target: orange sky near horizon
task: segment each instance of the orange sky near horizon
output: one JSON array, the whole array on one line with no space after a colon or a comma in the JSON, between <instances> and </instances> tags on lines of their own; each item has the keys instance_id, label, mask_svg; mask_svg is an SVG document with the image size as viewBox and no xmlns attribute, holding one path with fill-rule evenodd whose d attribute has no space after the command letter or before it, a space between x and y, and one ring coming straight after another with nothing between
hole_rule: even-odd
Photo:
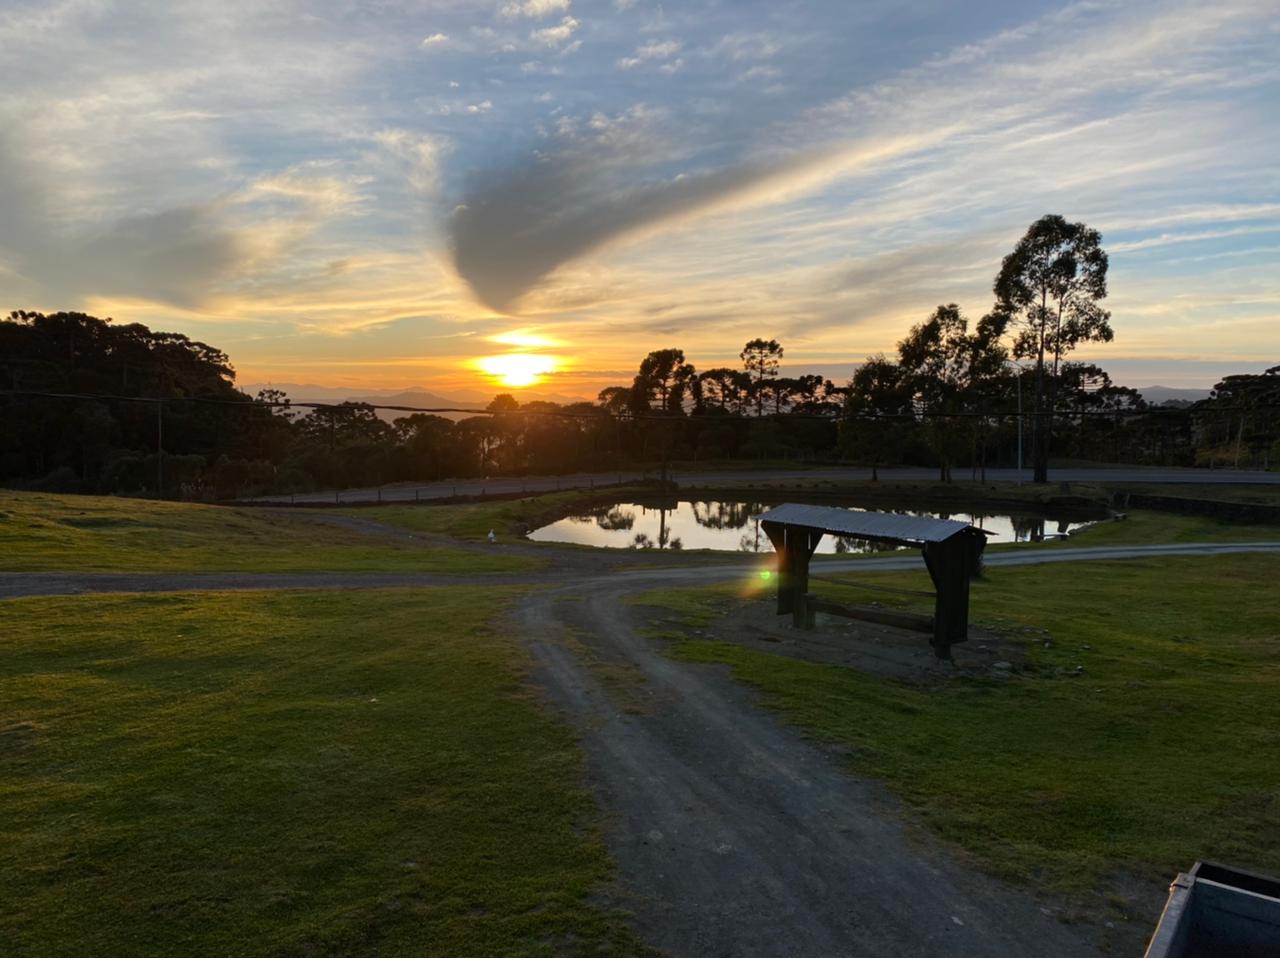
<instances>
[{"instance_id":1,"label":"orange sky near horizon","mask_svg":"<svg viewBox=\"0 0 1280 958\"><path fill-rule=\"evenodd\" d=\"M1280 122L1274 10L1255 0L1137 0L1122 4L998 0L980 5L805 3L556 3L341 4L325 0L259 5L160 4L143 15L117 0L81 5L14 0L0 27L0 302L7 308L72 309L187 335L226 351L243 385L290 384L360 392L418 389L473 400L502 391L590 400L605 386L627 384L648 351L677 346L698 369L738 365L741 345L758 336L784 344L783 375L819 373L841 384L867 356L887 352L940 304L957 303L973 323L991 307L999 263L1035 219L1054 212L1102 231L1115 340L1072 355L1099 364L1121 385L1208 388L1228 373L1259 371L1280 361L1280 198L1274 172Z\"/></svg>"}]
</instances>

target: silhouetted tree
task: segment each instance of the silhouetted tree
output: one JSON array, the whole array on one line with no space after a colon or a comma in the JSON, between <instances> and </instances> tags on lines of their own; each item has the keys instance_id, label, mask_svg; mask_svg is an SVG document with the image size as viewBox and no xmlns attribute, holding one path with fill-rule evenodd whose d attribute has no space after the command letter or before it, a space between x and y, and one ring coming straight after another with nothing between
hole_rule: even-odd
<instances>
[{"instance_id":1,"label":"silhouetted tree","mask_svg":"<svg viewBox=\"0 0 1280 958\"><path fill-rule=\"evenodd\" d=\"M751 379L747 373L726 367L718 367L704 371L698 376L704 403L727 413L737 413L741 412L744 401L751 388Z\"/></svg>"},{"instance_id":2,"label":"silhouetted tree","mask_svg":"<svg viewBox=\"0 0 1280 958\"><path fill-rule=\"evenodd\" d=\"M745 370L750 379L756 407L756 416L762 416L765 394L765 383L778 375L779 366L784 352L783 348L775 339L765 340L757 337L746 343L740 355Z\"/></svg>"},{"instance_id":3,"label":"silhouetted tree","mask_svg":"<svg viewBox=\"0 0 1280 958\"><path fill-rule=\"evenodd\" d=\"M417 413L394 420L393 427L396 438L402 450L406 466L403 478L420 480L437 479L456 474L459 466L456 450L457 442L454 433L454 423L445 417L432 414Z\"/></svg>"},{"instance_id":4,"label":"silhouetted tree","mask_svg":"<svg viewBox=\"0 0 1280 958\"><path fill-rule=\"evenodd\" d=\"M795 412L809 415L838 414L843 400L843 390L837 389L831 381L820 375L807 373L792 380L791 396Z\"/></svg>"},{"instance_id":5,"label":"silhouetted tree","mask_svg":"<svg viewBox=\"0 0 1280 958\"><path fill-rule=\"evenodd\" d=\"M945 481L950 481L952 464L969 439L977 446L986 383L999 375L1008 353L999 343L1007 324L1007 316L994 312L982 319L972 336L968 332L968 323L955 303L937 307L927 322L915 326L898 345L900 375L925 417L925 432L940 461L940 476Z\"/></svg>"},{"instance_id":6,"label":"silhouetted tree","mask_svg":"<svg viewBox=\"0 0 1280 958\"><path fill-rule=\"evenodd\" d=\"M869 463L872 469L872 480L878 481L878 467L894 460L899 442L912 423L913 410L911 389L898 365L879 354L868 358L855 372L846 391L845 416L840 435L841 446L858 461Z\"/></svg>"},{"instance_id":7,"label":"silhouetted tree","mask_svg":"<svg viewBox=\"0 0 1280 958\"><path fill-rule=\"evenodd\" d=\"M668 414L679 414L683 412L683 400L696 378L696 372L693 366L686 362L683 350L674 348L651 351L642 361L632 389L643 393L649 405L656 399L658 408Z\"/></svg>"},{"instance_id":8,"label":"silhouetted tree","mask_svg":"<svg viewBox=\"0 0 1280 958\"><path fill-rule=\"evenodd\" d=\"M1205 425L1203 445L1205 458L1211 464L1219 457L1231 460L1233 467L1239 467L1243 455L1255 463L1269 468L1273 459L1280 459L1280 364L1260 374L1241 374L1228 376L1214 386L1210 399L1197 405L1196 416Z\"/></svg>"},{"instance_id":9,"label":"silhouetted tree","mask_svg":"<svg viewBox=\"0 0 1280 958\"><path fill-rule=\"evenodd\" d=\"M1046 482L1050 438L1052 397L1046 397L1046 385L1057 375L1061 357L1084 341L1112 341L1109 313L1097 304L1106 297L1107 256L1101 247L1101 234L1082 223L1069 223L1060 215L1047 215L1033 223L1011 254L1005 257L994 284L998 312L1011 316L1020 328L1013 347L1016 357L1035 359L1035 379L1032 432L1035 482Z\"/></svg>"}]
</instances>

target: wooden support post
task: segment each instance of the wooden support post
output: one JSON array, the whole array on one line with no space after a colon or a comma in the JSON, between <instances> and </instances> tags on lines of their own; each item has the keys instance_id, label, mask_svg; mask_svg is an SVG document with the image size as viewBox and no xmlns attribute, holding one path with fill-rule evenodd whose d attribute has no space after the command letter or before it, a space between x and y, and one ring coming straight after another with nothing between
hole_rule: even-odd
<instances>
[{"instance_id":1,"label":"wooden support post","mask_svg":"<svg viewBox=\"0 0 1280 958\"><path fill-rule=\"evenodd\" d=\"M816 604L817 598L813 593L805 592L800 598L800 618L799 627L806 630L813 630L816 625Z\"/></svg>"},{"instance_id":2,"label":"wooden support post","mask_svg":"<svg viewBox=\"0 0 1280 958\"><path fill-rule=\"evenodd\" d=\"M791 527L787 529L792 567L790 585L793 597L792 607L793 623L797 628L813 628L814 615L806 600L808 593L808 581L810 560L823 535L821 531L800 527Z\"/></svg>"},{"instance_id":3,"label":"wooden support post","mask_svg":"<svg viewBox=\"0 0 1280 958\"><path fill-rule=\"evenodd\" d=\"M950 539L926 544L923 550L925 561L936 589L933 644L935 654L941 658L950 658L950 645L966 641L967 633L970 577L974 563L972 543L964 536L955 536Z\"/></svg>"},{"instance_id":4,"label":"wooden support post","mask_svg":"<svg viewBox=\"0 0 1280 958\"><path fill-rule=\"evenodd\" d=\"M792 614L794 624L799 628L811 627L812 615L806 611L805 595L808 591L808 578L810 559L823 535L821 531L804 527L762 522L761 527L769 538L777 554L777 615Z\"/></svg>"},{"instance_id":5,"label":"wooden support post","mask_svg":"<svg viewBox=\"0 0 1280 958\"><path fill-rule=\"evenodd\" d=\"M777 615L784 615L792 610L792 595L789 587L790 573L786 533L786 528L769 522L761 522L761 526L770 540L777 556L776 568L777 586Z\"/></svg>"}]
</instances>

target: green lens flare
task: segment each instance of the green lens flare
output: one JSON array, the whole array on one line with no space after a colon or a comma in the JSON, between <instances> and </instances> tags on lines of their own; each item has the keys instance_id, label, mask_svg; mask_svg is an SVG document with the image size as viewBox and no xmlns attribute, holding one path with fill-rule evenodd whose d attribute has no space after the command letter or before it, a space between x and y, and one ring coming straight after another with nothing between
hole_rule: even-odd
<instances>
[{"instance_id":1,"label":"green lens flare","mask_svg":"<svg viewBox=\"0 0 1280 958\"><path fill-rule=\"evenodd\" d=\"M768 570L764 570L759 573L760 579L768 581L771 577L772 573Z\"/></svg>"}]
</instances>

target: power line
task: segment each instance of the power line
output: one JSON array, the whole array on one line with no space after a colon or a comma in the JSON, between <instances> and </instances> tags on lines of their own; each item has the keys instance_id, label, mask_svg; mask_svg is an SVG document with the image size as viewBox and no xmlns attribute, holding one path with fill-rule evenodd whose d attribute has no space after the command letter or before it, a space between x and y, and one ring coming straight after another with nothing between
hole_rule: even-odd
<instances>
[{"instance_id":1,"label":"power line","mask_svg":"<svg viewBox=\"0 0 1280 958\"><path fill-rule=\"evenodd\" d=\"M304 401L275 401L252 398L243 400L222 399L214 397L149 397L86 393L66 393L24 390L6 390L0 394L7 397L87 401L125 402L167 405L187 403L245 408L309 409L318 411L348 408L359 408L397 412L437 414L446 413L493 417L526 416L593 421L652 422L675 423L695 420L713 422L723 417L638 414L615 417L602 407L590 412L575 412L567 410L529 409L494 410L463 407L425 407L379 404L363 402L327 403ZM1215 406L1197 410L1187 407L1152 407L1106 410L1048 410L1019 412L982 410L940 411L923 410L904 413L847 414L841 407L831 414L789 412L784 414L787 420L819 421L918 422L924 419L968 419L1001 420L1038 417L1063 419L1136 417L1164 413L1181 413L1256 412L1280 409L1278 404ZM766 417L724 416L725 420L749 422Z\"/></svg>"}]
</instances>

